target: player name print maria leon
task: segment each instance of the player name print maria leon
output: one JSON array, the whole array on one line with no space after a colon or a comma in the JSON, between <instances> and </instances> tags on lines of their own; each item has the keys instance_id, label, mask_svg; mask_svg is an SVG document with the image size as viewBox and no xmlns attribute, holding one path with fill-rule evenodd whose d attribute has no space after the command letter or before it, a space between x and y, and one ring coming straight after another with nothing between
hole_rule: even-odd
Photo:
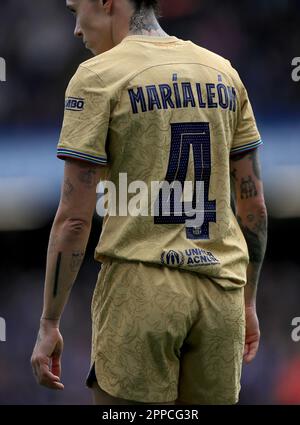
<instances>
[{"instance_id":1,"label":"player name print maria leon","mask_svg":"<svg viewBox=\"0 0 300 425\"><path fill-rule=\"evenodd\" d=\"M155 109L162 110L160 109L190 108L217 108L228 109L233 112L236 112L237 102L237 96L235 88L222 83L222 78L219 74L219 84L211 83L205 83L207 84L185 82L179 83L175 82L171 85L169 84L149 85L145 87L130 88L128 91L132 108L134 114L141 112L153 111ZM178 77L172 78L176 80Z\"/></svg>"}]
</instances>

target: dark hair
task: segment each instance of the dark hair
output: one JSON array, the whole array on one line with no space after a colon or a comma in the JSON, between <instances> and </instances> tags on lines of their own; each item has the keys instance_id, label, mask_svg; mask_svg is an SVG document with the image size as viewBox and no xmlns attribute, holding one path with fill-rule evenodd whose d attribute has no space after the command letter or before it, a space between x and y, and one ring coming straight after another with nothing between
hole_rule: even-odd
<instances>
[{"instance_id":1,"label":"dark hair","mask_svg":"<svg viewBox=\"0 0 300 425\"><path fill-rule=\"evenodd\" d=\"M156 11L158 10L159 2L159 0L131 0L131 2L135 5L136 9L136 10L140 10L143 6L144 7L149 9L152 8Z\"/></svg>"}]
</instances>

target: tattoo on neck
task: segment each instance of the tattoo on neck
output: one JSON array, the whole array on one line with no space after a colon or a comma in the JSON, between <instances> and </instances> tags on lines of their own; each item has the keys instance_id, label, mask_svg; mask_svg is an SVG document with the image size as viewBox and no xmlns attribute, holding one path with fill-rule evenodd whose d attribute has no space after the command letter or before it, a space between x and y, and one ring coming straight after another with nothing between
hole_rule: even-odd
<instances>
[{"instance_id":1,"label":"tattoo on neck","mask_svg":"<svg viewBox=\"0 0 300 425\"><path fill-rule=\"evenodd\" d=\"M139 35L156 35L161 36L165 35L165 34L159 25L153 11L150 11L142 7L141 9L137 11L132 17L130 23L130 34Z\"/></svg>"}]
</instances>

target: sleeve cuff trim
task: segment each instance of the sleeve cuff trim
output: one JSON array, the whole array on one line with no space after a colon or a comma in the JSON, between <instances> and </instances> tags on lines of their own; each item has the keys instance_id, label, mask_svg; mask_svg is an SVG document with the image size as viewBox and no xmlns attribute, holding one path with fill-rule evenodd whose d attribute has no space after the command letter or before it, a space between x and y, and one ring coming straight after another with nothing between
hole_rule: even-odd
<instances>
[{"instance_id":1,"label":"sleeve cuff trim","mask_svg":"<svg viewBox=\"0 0 300 425\"><path fill-rule=\"evenodd\" d=\"M231 154L243 152L249 150L256 148L264 143L262 141L260 138L260 140L253 142L247 144L242 146L231 149Z\"/></svg>"},{"instance_id":2,"label":"sleeve cuff trim","mask_svg":"<svg viewBox=\"0 0 300 425\"><path fill-rule=\"evenodd\" d=\"M106 165L108 162L106 158L104 157L99 157L88 154L81 152L67 149L63 148L58 148L57 151L57 156L60 160L66 157L71 157L84 160L90 162L97 164Z\"/></svg>"}]
</instances>

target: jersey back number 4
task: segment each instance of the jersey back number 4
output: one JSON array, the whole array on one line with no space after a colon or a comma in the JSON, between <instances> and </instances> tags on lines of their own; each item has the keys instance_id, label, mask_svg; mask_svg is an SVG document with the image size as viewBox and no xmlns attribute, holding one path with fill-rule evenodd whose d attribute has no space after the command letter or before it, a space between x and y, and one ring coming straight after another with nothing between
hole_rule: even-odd
<instances>
[{"instance_id":1,"label":"jersey back number 4","mask_svg":"<svg viewBox=\"0 0 300 425\"><path fill-rule=\"evenodd\" d=\"M154 219L154 224L185 224L186 228L186 237L189 239L209 239L209 223L216 222L216 200L209 200L209 191L211 175L211 144L209 123L201 122L199 123L175 123L171 124L171 144L169 160L167 172L164 183L168 186L169 191L165 191L163 187L160 189L156 203L157 207ZM192 200L186 202L183 197L191 151L192 151L194 160L194 175ZM177 191L180 186L181 191Z\"/></svg>"}]
</instances>

